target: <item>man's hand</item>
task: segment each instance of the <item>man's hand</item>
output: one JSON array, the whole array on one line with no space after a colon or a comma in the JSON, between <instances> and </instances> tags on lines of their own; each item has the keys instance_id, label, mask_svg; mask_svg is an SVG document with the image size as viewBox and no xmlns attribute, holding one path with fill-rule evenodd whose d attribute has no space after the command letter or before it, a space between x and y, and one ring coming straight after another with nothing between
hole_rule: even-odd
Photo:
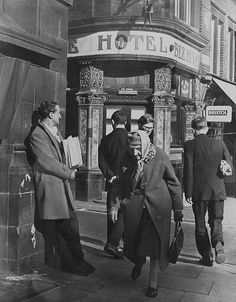
<instances>
[{"instance_id":1,"label":"man's hand","mask_svg":"<svg viewBox=\"0 0 236 302\"><path fill-rule=\"evenodd\" d=\"M109 183L113 183L115 179L116 180L118 177L117 176L113 176L110 180L108 180Z\"/></svg>"},{"instance_id":2,"label":"man's hand","mask_svg":"<svg viewBox=\"0 0 236 302\"><path fill-rule=\"evenodd\" d=\"M192 205L193 204L192 199L192 197L188 197L187 199L186 197L186 201L190 204Z\"/></svg>"},{"instance_id":3,"label":"man's hand","mask_svg":"<svg viewBox=\"0 0 236 302\"><path fill-rule=\"evenodd\" d=\"M174 210L174 221L177 222L182 221L183 217L183 215L182 210Z\"/></svg>"},{"instance_id":4,"label":"man's hand","mask_svg":"<svg viewBox=\"0 0 236 302\"><path fill-rule=\"evenodd\" d=\"M118 208L114 206L115 207L111 207L109 212L109 216L113 223L116 223L118 219Z\"/></svg>"},{"instance_id":5,"label":"man's hand","mask_svg":"<svg viewBox=\"0 0 236 302\"><path fill-rule=\"evenodd\" d=\"M77 177L78 173L77 169L74 169L70 176L70 179L73 180Z\"/></svg>"}]
</instances>

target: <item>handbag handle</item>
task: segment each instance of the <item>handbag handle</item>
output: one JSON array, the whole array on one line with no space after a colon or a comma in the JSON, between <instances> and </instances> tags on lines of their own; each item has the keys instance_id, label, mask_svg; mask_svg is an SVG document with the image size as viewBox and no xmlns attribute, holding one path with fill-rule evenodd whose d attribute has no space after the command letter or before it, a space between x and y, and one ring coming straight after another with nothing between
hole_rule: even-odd
<instances>
[{"instance_id":1,"label":"handbag handle","mask_svg":"<svg viewBox=\"0 0 236 302\"><path fill-rule=\"evenodd\" d=\"M175 226L174 237L176 237L178 231L181 227L181 221L177 221L176 223L175 221Z\"/></svg>"}]
</instances>

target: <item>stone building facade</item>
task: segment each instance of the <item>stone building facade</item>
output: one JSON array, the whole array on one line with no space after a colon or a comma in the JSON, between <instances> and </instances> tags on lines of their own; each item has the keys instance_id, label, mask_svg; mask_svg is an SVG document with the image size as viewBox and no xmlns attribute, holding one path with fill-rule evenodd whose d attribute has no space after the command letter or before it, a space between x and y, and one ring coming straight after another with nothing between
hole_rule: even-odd
<instances>
[{"instance_id":1,"label":"stone building facade","mask_svg":"<svg viewBox=\"0 0 236 302\"><path fill-rule=\"evenodd\" d=\"M69 6L72 5L72 0L27 0L23 1L13 0L0 0L0 243L0 274L7 274L12 273L19 274L29 271L43 264L43 252L44 246L42 238L39 233L35 230L33 222L34 216L34 196L30 169L26 161L25 149L23 144L31 126L31 114L41 101L49 99L56 99L65 111L66 99L66 91L68 17ZM61 125L63 130L65 125Z\"/></svg>"},{"instance_id":2,"label":"stone building facade","mask_svg":"<svg viewBox=\"0 0 236 302\"><path fill-rule=\"evenodd\" d=\"M77 199L87 201L101 198L102 184L102 177L98 167L97 157L98 147L101 137L111 131L110 121L111 113L120 108L126 111L129 117L129 129L137 129L137 119L146 112L154 115L155 123L153 137L154 144L163 149L169 154L177 175L181 180L182 174L182 154L184 141L192 138L191 121L196 115L203 115L206 105L214 103L215 98L212 83L211 75L233 82L232 73L229 80L229 59L234 60L235 49L231 50L231 58L228 49L229 40L228 28L235 30L235 13L236 5L234 1L187 0L149 0L125 1L110 0L76 1L70 11L69 24L67 112L72 112L69 116L70 124L67 128L68 133L72 133L80 137L84 162L75 190ZM144 8L147 4L153 6L147 16ZM222 129L222 124L216 126Z\"/></svg>"}]
</instances>

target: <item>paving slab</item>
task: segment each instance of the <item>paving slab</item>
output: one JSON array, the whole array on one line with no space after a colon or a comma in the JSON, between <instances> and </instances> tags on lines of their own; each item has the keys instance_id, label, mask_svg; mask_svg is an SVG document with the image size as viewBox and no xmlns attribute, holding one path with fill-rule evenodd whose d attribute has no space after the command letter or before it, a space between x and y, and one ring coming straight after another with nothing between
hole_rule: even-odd
<instances>
[{"instance_id":1,"label":"paving slab","mask_svg":"<svg viewBox=\"0 0 236 302\"><path fill-rule=\"evenodd\" d=\"M202 295L193 293L185 293L181 301L182 302L234 302L236 301L236 297L234 294L228 293L224 296L222 295L212 296L214 295L206 296Z\"/></svg>"},{"instance_id":2,"label":"paving slab","mask_svg":"<svg viewBox=\"0 0 236 302\"><path fill-rule=\"evenodd\" d=\"M140 286L131 286L126 284L122 286L119 283L117 286L113 286L109 288L105 288L95 294L91 294L81 300L83 302L109 302L113 301L120 302L141 302L150 301L150 298L145 296L146 287ZM153 298L152 301L165 302L180 302L184 294L184 292L174 290L170 291L163 288L159 288L158 293L158 297Z\"/></svg>"},{"instance_id":3,"label":"paving slab","mask_svg":"<svg viewBox=\"0 0 236 302\"><path fill-rule=\"evenodd\" d=\"M4 280L0 280L0 301L3 302L19 302L38 295L42 293L47 292L58 287L58 285L42 281L34 280L20 280L13 282L14 281Z\"/></svg>"}]
</instances>

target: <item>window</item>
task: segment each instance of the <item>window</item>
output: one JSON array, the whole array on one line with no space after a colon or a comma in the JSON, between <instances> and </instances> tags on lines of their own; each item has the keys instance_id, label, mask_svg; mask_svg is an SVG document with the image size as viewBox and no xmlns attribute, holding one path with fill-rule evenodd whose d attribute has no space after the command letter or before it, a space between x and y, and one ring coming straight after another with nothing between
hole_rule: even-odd
<instances>
[{"instance_id":1,"label":"window","mask_svg":"<svg viewBox=\"0 0 236 302\"><path fill-rule=\"evenodd\" d=\"M221 48L223 33L223 24L220 20L218 23L217 34L218 38L217 36L217 75L223 76L222 71L222 67L221 65L223 61L223 49Z\"/></svg>"},{"instance_id":2,"label":"window","mask_svg":"<svg viewBox=\"0 0 236 302\"><path fill-rule=\"evenodd\" d=\"M193 95L193 79L185 75L176 74L176 82L177 92L177 96L184 98L192 99Z\"/></svg>"},{"instance_id":3,"label":"window","mask_svg":"<svg viewBox=\"0 0 236 302\"><path fill-rule=\"evenodd\" d=\"M197 0L175 0L175 17L183 21L187 24L193 27L198 27L199 23L199 1Z\"/></svg>"},{"instance_id":4,"label":"window","mask_svg":"<svg viewBox=\"0 0 236 302\"><path fill-rule=\"evenodd\" d=\"M214 16L212 16L211 25L211 39L210 41L211 45L210 49L211 51L210 58L211 56L210 68L210 72L220 76L222 76L223 70L223 49L222 45L223 31L223 22L222 22Z\"/></svg>"},{"instance_id":5,"label":"window","mask_svg":"<svg viewBox=\"0 0 236 302\"><path fill-rule=\"evenodd\" d=\"M236 34L231 27L230 29L229 27L228 32L228 80L233 81L235 81L235 61L236 43Z\"/></svg>"},{"instance_id":6,"label":"window","mask_svg":"<svg viewBox=\"0 0 236 302\"><path fill-rule=\"evenodd\" d=\"M181 106L181 105L180 101L172 106L171 113L171 143L170 143L172 147L177 146L182 146L184 141L184 132L185 118L185 114L184 110Z\"/></svg>"},{"instance_id":7,"label":"window","mask_svg":"<svg viewBox=\"0 0 236 302\"><path fill-rule=\"evenodd\" d=\"M123 105L119 105L115 104L117 105L105 105L105 109L104 114L105 112L104 119L104 135L106 135L112 132L113 128L112 129L111 118L112 114L117 110L122 110L126 113L127 117L127 123L126 127L128 131L138 130L138 119L147 112L146 107L141 105L137 106Z\"/></svg>"},{"instance_id":8,"label":"window","mask_svg":"<svg viewBox=\"0 0 236 302\"><path fill-rule=\"evenodd\" d=\"M212 73L216 73L216 65L214 63L217 59L217 55L215 41L216 21L218 20L213 16L212 15L211 24L211 30L210 49L211 54L210 56L211 60L210 65L210 70Z\"/></svg>"}]
</instances>

